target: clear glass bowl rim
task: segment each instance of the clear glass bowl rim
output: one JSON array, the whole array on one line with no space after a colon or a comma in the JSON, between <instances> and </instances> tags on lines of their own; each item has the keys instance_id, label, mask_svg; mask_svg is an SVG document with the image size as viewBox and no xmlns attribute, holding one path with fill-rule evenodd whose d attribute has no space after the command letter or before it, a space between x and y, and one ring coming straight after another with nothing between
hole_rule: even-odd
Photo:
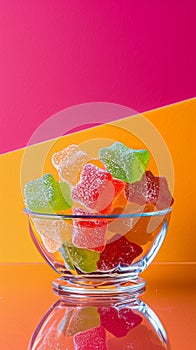
<instances>
[{"instance_id":1,"label":"clear glass bowl rim","mask_svg":"<svg viewBox=\"0 0 196 350\"><path fill-rule=\"evenodd\" d=\"M172 211L172 207L168 207L168 208L161 210L146 212L135 212L123 214L104 214L96 215L98 214L92 215L83 215L63 214L43 213L39 213L28 210L30 209L24 208L24 213L29 216L32 217L46 219L85 219L83 220L88 219L88 220L92 219L113 219L117 218L121 219L142 217L156 216L160 216L165 215L171 212Z\"/></svg>"}]
</instances>

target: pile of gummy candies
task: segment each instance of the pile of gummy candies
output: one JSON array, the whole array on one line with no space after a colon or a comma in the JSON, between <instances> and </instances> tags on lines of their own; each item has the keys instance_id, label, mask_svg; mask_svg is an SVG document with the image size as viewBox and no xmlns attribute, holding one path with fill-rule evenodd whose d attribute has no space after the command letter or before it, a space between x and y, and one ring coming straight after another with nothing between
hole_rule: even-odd
<instances>
[{"instance_id":1,"label":"pile of gummy candies","mask_svg":"<svg viewBox=\"0 0 196 350\"><path fill-rule=\"evenodd\" d=\"M129 266L135 258L140 256L144 250L144 246L152 239L152 235L146 234L143 222L142 223L142 235L140 226L131 219L124 220L124 227L108 219L109 215L129 212L132 204L139 211L150 211L166 209L173 204L173 199L168 187L167 180L163 177L154 176L151 172L146 170L150 158L148 150L134 150L119 142L116 142L109 147L101 148L97 159L93 159L77 145L71 145L53 155L51 160L58 173L60 181L56 181L52 174L46 174L41 177L26 184L24 188L24 195L26 207L29 212L44 214L72 214L74 219L70 220L64 218L46 218L32 217L34 229L38 233L47 252L52 254L58 252L63 259L65 268L74 272L80 271L87 273L98 271L113 271L119 266L124 267ZM95 216L102 216L101 219ZM110 237L107 231L111 232Z\"/></svg>"},{"instance_id":2,"label":"pile of gummy candies","mask_svg":"<svg viewBox=\"0 0 196 350\"><path fill-rule=\"evenodd\" d=\"M42 347L51 346L51 344L58 345L58 349L73 349L81 350L98 349L102 350L117 349L130 349L139 350L143 349L154 350L163 350L164 347L156 334L146 326L145 321L141 314L137 313L127 306L119 308L112 306L100 306L98 307L92 306L86 307L68 307L65 309L58 309L55 319L56 323L52 317L50 323L43 333L44 335L39 340L39 346Z\"/></svg>"}]
</instances>

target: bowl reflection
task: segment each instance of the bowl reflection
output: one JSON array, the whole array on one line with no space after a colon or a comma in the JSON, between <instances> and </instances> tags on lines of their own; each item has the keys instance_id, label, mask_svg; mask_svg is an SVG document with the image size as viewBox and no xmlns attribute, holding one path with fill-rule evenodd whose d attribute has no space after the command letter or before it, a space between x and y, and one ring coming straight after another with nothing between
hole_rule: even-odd
<instances>
[{"instance_id":1,"label":"bowl reflection","mask_svg":"<svg viewBox=\"0 0 196 350\"><path fill-rule=\"evenodd\" d=\"M66 300L61 299L52 305L40 322L35 331L29 343L28 350L111 350L171 350L168 338L165 329L156 315L149 306L137 298L131 297L127 300L98 299L94 298L79 299L67 297Z\"/></svg>"}]
</instances>

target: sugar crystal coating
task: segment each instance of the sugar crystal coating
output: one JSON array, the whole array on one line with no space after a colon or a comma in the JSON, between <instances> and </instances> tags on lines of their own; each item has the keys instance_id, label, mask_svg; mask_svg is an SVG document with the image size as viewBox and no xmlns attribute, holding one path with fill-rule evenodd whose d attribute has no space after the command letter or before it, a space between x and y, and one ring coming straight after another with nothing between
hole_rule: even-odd
<instances>
[{"instance_id":1,"label":"sugar crystal coating","mask_svg":"<svg viewBox=\"0 0 196 350\"><path fill-rule=\"evenodd\" d=\"M101 326L97 326L99 327L92 328L83 332L80 332L74 335L74 350L107 350L106 341L106 334L105 329Z\"/></svg>"},{"instance_id":2,"label":"sugar crystal coating","mask_svg":"<svg viewBox=\"0 0 196 350\"><path fill-rule=\"evenodd\" d=\"M126 336L129 331L138 325L142 322L142 317L139 315L135 313L129 308L127 307L118 309L114 307L100 307L99 306L98 311L100 315L101 325L108 331L118 338Z\"/></svg>"},{"instance_id":3,"label":"sugar crystal coating","mask_svg":"<svg viewBox=\"0 0 196 350\"><path fill-rule=\"evenodd\" d=\"M59 175L60 179L67 182L72 185L75 185L77 181L77 177L79 172L80 172L82 165L86 163L90 158L90 156L77 145L70 145L63 150L56 153L52 156L52 163L57 170Z\"/></svg>"},{"instance_id":4,"label":"sugar crystal coating","mask_svg":"<svg viewBox=\"0 0 196 350\"><path fill-rule=\"evenodd\" d=\"M44 245L47 250L52 253L58 250L64 241L70 236L71 230L71 225L67 223L63 220L56 219L32 218L32 220L34 224L36 230L39 234L40 235Z\"/></svg>"},{"instance_id":5,"label":"sugar crystal coating","mask_svg":"<svg viewBox=\"0 0 196 350\"><path fill-rule=\"evenodd\" d=\"M166 178L162 177L157 177L153 175L150 171L146 171L143 175L141 180L136 182L132 184L127 184L125 188L125 193L128 200L142 205L149 203L156 205L157 209L160 210L168 208L173 203L173 199L169 190Z\"/></svg>"},{"instance_id":6,"label":"sugar crystal coating","mask_svg":"<svg viewBox=\"0 0 196 350\"><path fill-rule=\"evenodd\" d=\"M73 236L72 241L74 245L80 248L84 248L97 251L99 252L103 251L103 250L105 246L105 235L107 228L107 220L101 219L87 219L83 218L85 219L73 219ZM86 211L85 211L80 208L74 208L73 212L75 216L76 215L91 216L93 213Z\"/></svg>"},{"instance_id":7,"label":"sugar crystal coating","mask_svg":"<svg viewBox=\"0 0 196 350\"><path fill-rule=\"evenodd\" d=\"M140 246L135 243L129 242L125 237L118 234L116 234L112 239L108 241L105 248L103 252L101 252L99 262L98 260L97 266L99 270L104 271L115 269L117 266L126 267L130 265L135 258L141 254L143 250Z\"/></svg>"},{"instance_id":8,"label":"sugar crystal coating","mask_svg":"<svg viewBox=\"0 0 196 350\"><path fill-rule=\"evenodd\" d=\"M111 173L114 178L120 179L126 182L131 183L140 180L145 170L149 160L149 154L147 150L136 150L129 148L125 145L119 142L116 142L109 147L100 149L99 154L100 158L106 166L107 170Z\"/></svg>"},{"instance_id":9,"label":"sugar crystal coating","mask_svg":"<svg viewBox=\"0 0 196 350\"><path fill-rule=\"evenodd\" d=\"M26 207L30 210L39 213L51 213L59 211L64 210L70 207L70 205L65 199L61 191L60 184L55 180L51 174L46 174L41 177L35 180L29 182L25 185L24 190L24 195Z\"/></svg>"},{"instance_id":10,"label":"sugar crystal coating","mask_svg":"<svg viewBox=\"0 0 196 350\"><path fill-rule=\"evenodd\" d=\"M112 176L106 171L99 168L94 165L90 164L86 164L83 168L80 176L80 180L77 185L73 188L71 193L73 200L77 201L84 205L88 208L93 209L99 211L103 210L110 205L115 195L115 189L112 183Z\"/></svg>"}]
</instances>

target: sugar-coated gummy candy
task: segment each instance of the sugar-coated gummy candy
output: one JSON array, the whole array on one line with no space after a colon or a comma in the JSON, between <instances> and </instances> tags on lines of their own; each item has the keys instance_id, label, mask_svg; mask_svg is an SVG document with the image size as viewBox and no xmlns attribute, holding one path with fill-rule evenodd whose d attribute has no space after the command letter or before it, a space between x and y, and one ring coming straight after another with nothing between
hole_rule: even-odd
<instances>
[{"instance_id":1,"label":"sugar-coated gummy candy","mask_svg":"<svg viewBox=\"0 0 196 350\"><path fill-rule=\"evenodd\" d=\"M24 190L25 203L27 208L32 211L39 213L51 213L60 211L66 209L70 207L70 203L66 201L61 191L60 185L54 178L51 174L46 174L38 179L29 182L25 185Z\"/></svg>"},{"instance_id":2,"label":"sugar-coated gummy candy","mask_svg":"<svg viewBox=\"0 0 196 350\"><path fill-rule=\"evenodd\" d=\"M40 235L41 237L42 242L46 250L51 253L55 253L59 248L62 245L52 240L45 236Z\"/></svg>"},{"instance_id":3,"label":"sugar-coated gummy candy","mask_svg":"<svg viewBox=\"0 0 196 350\"><path fill-rule=\"evenodd\" d=\"M107 228L107 220L101 219L83 219L75 218L77 219L73 219L73 230L72 241L74 245L80 248L84 248L97 251L99 252L103 251L103 250L105 246L105 235ZM73 213L75 215L91 216L92 214L93 213L80 209L82 208L74 208Z\"/></svg>"},{"instance_id":4,"label":"sugar-coated gummy candy","mask_svg":"<svg viewBox=\"0 0 196 350\"><path fill-rule=\"evenodd\" d=\"M69 146L65 148L65 149L54 154L53 153L52 159L52 163L57 170L59 175L60 179L67 182L72 185L75 185L77 181L78 173L79 173L82 166L84 164L90 159L90 156L77 145L69 145Z\"/></svg>"},{"instance_id":5,"label":"sugar-coated gummy candy","mask_svg":"<svg viewBox=\"0 0 196 350\"><path fill-rule=\"evenodd\" d=\"M74 335L74 350L107 350L106 341L106 334L105 329L101 326L97 326L99 327L92 328L83 332L80 332Z\"/></svg>"},{"instance_id":6,"label":"sugar-coated gummy candy","mask_svg":"<svg viewBox=\"0 0 196 350\"><path fill-rule=\"evenodd\" d=\"M129 217L130 212L131 213L137 212L136 208L131 207L131 209L129 205L127 205L123 207L118 206L114 207L113 212L112 210L111 215L113 215L117 216L117 217L112 220L110 219L109 225L108 226L108 230L115 233L126 234L129 230L133 228L135 224L136 218L132 217ZM119 216L120 214L124 215L128 214L128 217ZM117 205L121 205L120 201L118 201ZM122 200L122 205L124 204L124 200ZM128 202L126 201L126 203L130 203ZM125 196L121 197L124 198L124 197Z\"/></svg>"},{"instance_id":7,"label":"sugar-coated gummy candy","mask_svg":"<svg viewBox=\"0 0 196 350\"><path fill-rule=\"evenodd\" d=\"M32 218L33 223L36 230L39 234L47 251L53 253L57 251L65 240L70 236L71 230L71 225L60 219L48 219Z\"/></svg>"},{"instance_id":8,"label":"sugar-coated gummy candy","mask_svg":"<svg viewBox=\"0 0 196 350\"><path fill-rule=\"evenodd\" d=\"M97 267L97 262L99 259L100 255L98 252L90 250L79 248L78 248L73 245L69 245L69 250L71 258L74 263L78 268L80 271L90 273L96 271Z\"/></svg>"},{"instance_id":9,"label":"sugar-coated gummy candy","mask_svg":"<svg viewBox=\"0 0 196 350\"><path fill-rule=\"evenodd\" d=\"M125 191L126 196L129 201L137 203L141 205L145 205L146 203L150 203L155 204L158 210L167 209L173 203L173 199L171 194L169 190L166 178L162 177L157 177L153 175L150 171L146 171L143 175L141 180L136 182L132 184L126 184Z\"/></svg>"},{"instance_id":10,"label":"sugar-coated gummy candy","mask_svg":"<svg viewBox=\"0 0 196 350\"><path fill-rule=\"evenodd\" d=\"M72 336L77 333L82 332L88 329L94 328L100 325L100 316L98 312L97 307L93 306L88 306L90 307L85 307L77 308L72 317L70 320L69 325L67 329L67 334L68 336Z\"/></svg>"},{"instance_id":11,"label":"sugar-coated gummy candy","mask_svg":"<svg viewBox=\"0 0 196 350\"><path fill-rule=\"evenodd\" d=\"M80 180L77 184L72 190L71 194L73 199L74 200L82 204L88 208L93 209L99 212L102 212L111 205L112 201L114 198L125 185L120 181L113 181L112 175L107 171L103 170L92 164L86 164L83 168L80 176Z\"/></svg>"},{"instance_id":12,"label":"sugar-coated gummy candy","mask_svg":"<svg viewBox=\"0 0 196 350\"><path fill-rule=\"evenodd\" d=\"M116 142L109 147L100 149L99 152L100 159L102 160L105 165L107 170L111 173L114 178L120 179L126 182L131 183L140 180L145 170L149 160L150 156L147 150L136 150L129 148L125 145L119 142Z\"/></svg>"},{"instance_id":13,"label":"sugar-coated gummy candy","mask_svg":"<svg viewBox=\"0 0 196 350\"><path fill-rule=\"evenodd\" d=\"M130 217L126 218L121 217L117 217L117 218L112 220L108 226L108 229L112 232L116 233L120 232L122 234L126 234L134 225L134 219ZM122 213L123 214L125 214L126 213L122 212L122 208L118 208L118 207L112 211L112 215L118 215Z\"/></svg>"},{"instance_id":14,"label":"sugar-coated gummy candy","mask_svg":"<svg viewBox=\"0 0 196 350\"><path fill-rule=\"evenodd\" d=\"M121 213L127 205L128 202L124 191L121 191L114 199L112 203L111 209L114 210L117 208L119 208L120 211L121 209Z\"/></svg>"},{"instance_id":15,"label":"sugar-coated gummy candy","mask_svg":"<svg viewBox=\"0 0 196 350\"><path fill-rule=\"evenodd\" d=\"M121 236L120 234L116 234L115 236L110 239L107 243L105 248L103 252L101 252L99 262L98 260L97 266L99 270L104 271L115 269L117 266L126 267L130 265L135 258L141 254L143 250L140 246L135 243L131 242L128 241L125 236Z\"/></svg>"},{"instance_id":16,"label":"sugar-coated gummy candy","mask_svg":"<svg viewBox=\"0 0 196 350\"><path fill-rule=\"evenodd\" d=\"M116 337L118 338L126 336L129 331L139 325L142 321L142 317L139 315L135 313L129 308L127 307L118 309L114 307L99 307L98 310L100 317L101 324L104 328Z\"/></svg>"},{"instance_id":17,"label":"sugar-coated gummy candy","mask_svg":"<svg viewBox=\"0 0 196 350\"><path fill-rule=\"evenodd\" d=\"M123 181L116 179L112 178L112 184L114 187L114 196L112 201L105 209L101 210L101 213L104 214L108 214L112 212L112 208L115 206L115 202L117 198L120 198L121 194L123 194L124 191L123 191L125 187L125 183ZM106 193L103 192L102 196L104 196L105 195L107 199L108 194L106 191ZM121 204L123 204L123 201L121 201Z\"/></svg>"},{"instance_id":18,"label":"sugar-coated gummy candy","mask_svg":"<svg viewBox=\"0 0 196 350\"><path fill-rule=\"evenodd\" d=\"M88 273L96 271L97 267L97 262L99 259L100 255L98 252L86 249L79 248L73 245L74 244L69 244L65 245L65 242L62 247L60 249L61 254L64 255L65 265L66 266L67 265L68 269L70 263L75 265L80 271L84 272L88 272Z\"/></svg>"},{"instance_id":19,"label":"sugar-coated gummy candy","mask_svg":"<svg viewBox=\"0 0 196 350\"><path fill-rule=\"evenodd\" d=\"M71 272L75 272L75 269L72 259L69 248L69 244L65 241L64 242L60 248L59 247L59 252L60 252L64 260L64 264L67 269L73 271Z\"/></svg>"},{"instance_id":20,"label":"sugar-coated gummy candy","mask_svg":"<svg viewBox=\"0 0 196 350\"><path fill-rule=\"evenodd\" d=\"M158 335L154 332L153 332L144 325L142 324L141 324L136 327L135 328L130 330L126 336L121 338L117 338L113 337L114 338L109 339L107 344L108 350L129 350L127 349L134 350L164 350L165 348L165 343L163 344L162 345Z\"/></svg>"}]
</instances>

